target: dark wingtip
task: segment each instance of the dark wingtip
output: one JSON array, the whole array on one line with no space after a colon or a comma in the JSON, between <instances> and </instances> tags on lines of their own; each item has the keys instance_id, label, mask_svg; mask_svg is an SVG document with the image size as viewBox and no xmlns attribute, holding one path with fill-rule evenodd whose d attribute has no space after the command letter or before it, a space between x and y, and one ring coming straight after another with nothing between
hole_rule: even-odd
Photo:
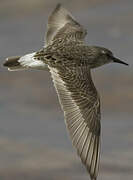
<instances>
[{"instance_id":1,"label":"dark wingtip","mask_svg":"<svg viewBox=\"0 0 133 180\"><path fill-rule=\"evenodd\" d=\"M57 3L56 7L54 8L49 18L49 21L51 17L52 18L54 14L58 12L61 8L62 7L61 3Z\"/></svg>"},{"instance_id":2,"label":"dark wingtip","mask_svg":"<svg viewBox=\"0 0 133 180\"><path fill-rule=\"evenodd\" d=\"M57 3L55 10L56 9L60 9L62 5L61 3Z\"/></svg>"}]
</instances>

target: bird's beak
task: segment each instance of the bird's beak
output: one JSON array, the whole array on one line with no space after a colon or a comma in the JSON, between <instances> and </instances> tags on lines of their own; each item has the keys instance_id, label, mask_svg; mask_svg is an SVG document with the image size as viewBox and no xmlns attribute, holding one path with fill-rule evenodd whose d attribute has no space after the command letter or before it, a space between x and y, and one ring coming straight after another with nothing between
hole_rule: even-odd
<instances>
[{"instance_id":1,"label":"bird's beak","mask_svg":"<svg viewBox=\"0 0 133 180\"><path fill-rule=\"evenodd\" d=\"M122 64L127 65L128 65L128 64L114 57L113 58L113 62Z\"/></svg>"}]
</instances>

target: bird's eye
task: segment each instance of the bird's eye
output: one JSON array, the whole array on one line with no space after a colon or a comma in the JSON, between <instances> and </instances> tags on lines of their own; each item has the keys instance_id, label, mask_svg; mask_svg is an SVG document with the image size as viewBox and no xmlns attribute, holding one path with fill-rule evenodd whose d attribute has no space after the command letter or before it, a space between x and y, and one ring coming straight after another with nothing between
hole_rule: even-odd
<instances>
[{"instance_id":1,"label":"bird's eye","mask_svg":"<svg viewBox=\"0 0 133 180\"><path fill-rule=\"evenodd\" d=\"M110 57L113 55L111 54L113 53L102 50L102 54L107 56Z\"/></svg>"},{"instance_id":2,"label":"bird's eye","mask_svg":"<svg viewBox=\"0 0 133 180\"><path fill-rule=\"evenodd\" d=\"M101 50L102 54L106 54L106 53L103 49L102 52Z\"/></svg>"}]
</instances>

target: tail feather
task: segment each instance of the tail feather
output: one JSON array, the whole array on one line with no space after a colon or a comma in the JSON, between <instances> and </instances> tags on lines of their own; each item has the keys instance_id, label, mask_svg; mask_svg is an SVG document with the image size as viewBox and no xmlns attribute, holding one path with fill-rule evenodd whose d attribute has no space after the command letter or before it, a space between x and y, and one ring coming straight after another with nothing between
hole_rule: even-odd
<instances>
[{"instance_id":1,"label":"tail feather","mask_svg":"<svg viewBox=\"0 0 133 180\"><path fill-rule=\"evenodd\" d=\"M20 59L20 56L13 56L15 57L10 57L5 60L7 60L3 65L7 67L18 66L21 64L17 61Z\"/></svg>"},{"instance_id":2,"label":"tail feather","mask_svg":"<svg viewBox=\"0 0 133 180\"><path fill-rule=\"evenodd\" d=\"M22 66L19 62L19 59L22 57L18 56L15 56L7 58L4 64L2 65L9 68L7 69L11 71L16 70L22 70L25 68L23 67Z\"/></svg>"},{"instance_id":3,"label":"tail feather","mask_svg":"<svg viewBox=\"0 0 133 180\"><path fill-rule=\"evenodd\" d=\"M30 53L32 54L28 54L24 56L16 56L7 58L5 64L4 62L3 66L8 67L8 70L11 71L23 70L31 68L30 69L46 70L48 70L48 67L43 61L35 59L34 57L35 53Z\"/></svg>"}]
</instances>

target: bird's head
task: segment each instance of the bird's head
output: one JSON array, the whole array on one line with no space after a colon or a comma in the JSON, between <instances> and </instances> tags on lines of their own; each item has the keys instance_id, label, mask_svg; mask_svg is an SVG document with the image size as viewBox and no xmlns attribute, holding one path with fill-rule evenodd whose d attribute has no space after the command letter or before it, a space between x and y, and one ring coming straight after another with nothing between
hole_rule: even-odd
<instances>
[{"instance_id":1,"label":"bird's head","mask_svg":"<svg viewBox=\"0 0 133 180\"><path fill-rule=\"evenodd\" d=\"M92 47L96 50L93 51L95 51L95 55L96 55L94 68L97 67L101 66L105 64L112 63L110 62L118 63L126 65L128 65L128 64L115 57L114 57L113 53L109 50L105 48L101 47Z\"/></svg>"}]
</instances>

